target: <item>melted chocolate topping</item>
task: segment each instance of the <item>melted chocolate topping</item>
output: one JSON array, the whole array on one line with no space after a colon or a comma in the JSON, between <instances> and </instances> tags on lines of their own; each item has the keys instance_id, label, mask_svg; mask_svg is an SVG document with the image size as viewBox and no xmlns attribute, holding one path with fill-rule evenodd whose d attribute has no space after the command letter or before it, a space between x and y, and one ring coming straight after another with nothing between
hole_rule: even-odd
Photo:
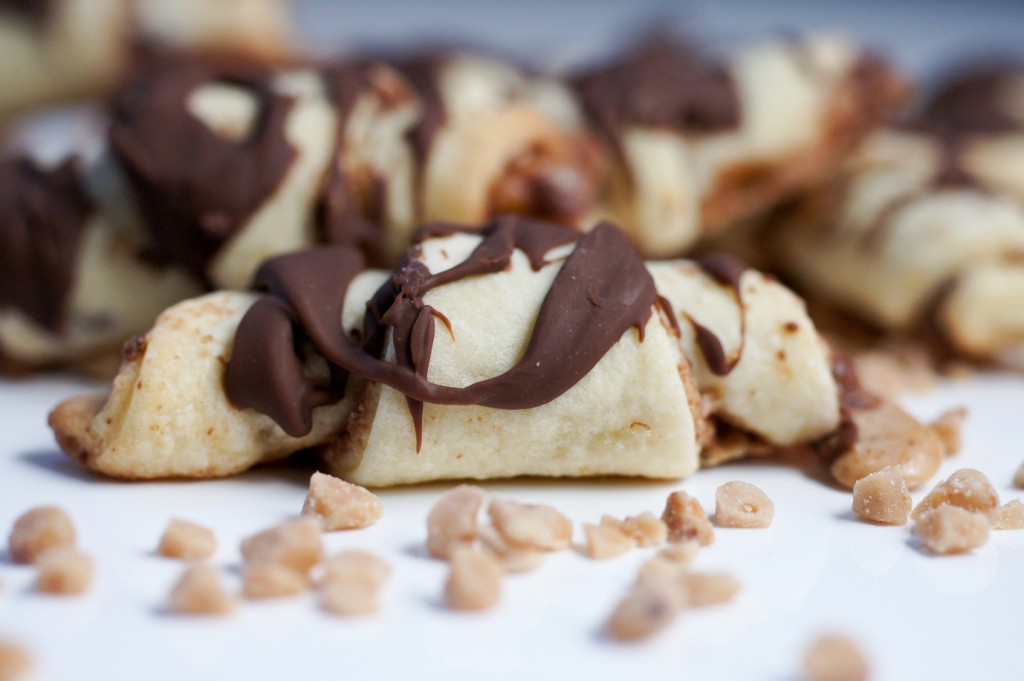
<instances>
[{"instance_id":1,"label":"melted chocolate topping","mask_svg":"<svg viewBox=\"0 0 1024 681\"><path fill-rule=\"evenodd\" d=\"M952 78L934 94L923 110L909 123L909 127L934 136L941 145L940 167L936 180L938 186L983 188L963 164L963 145L973 136L1002 134L1024 128L1024 122L1014 117L1001 100L1001 93L1011 78L1022 72L1021 64L993 63L972 68Z\"/></svg>"},{"instance_id":2,"label":"melted chocolate topping","mask_svg":"<svg viewBox=\"0 0 1024 681\"><path fill-rule=\"evenodd\" d=\"M740 104L732 79L723 67L708 62L690 46L661 37L612 64L577 76L572 81L587 115L598 129L610 140L616 140L623 128L632 125L666 128L682 132L711 132L736 127L740 121Z\"/></svg>"},{"instance_id":3,"label":"melted chocolate topping","mask_svg":"<svg viewBox=\"0 0 1024 681\"><path fill-rule=\"evenodd\" d=\"M386 185L378 178L373 177L357 186L356 178L350 178L342 165L345 131L351 111L362 94L375 87L371 64L343 64L324 69L323 77L336 114L335 153L323 182L320 195L315 208L315 218L320 240L325 243L352 246L367 254L370 266L383 266L386 262L383 226L386 218Z\"/></svg>"},{"instance_id":4,"label":"melted chocolate topping","mask_svg":"<svg viewBox=\"0 0 1024 681\"><path fill-rule=\"evenodd\" d=\"M155 255L159 261L180 264L203 277L205 268L220 246L238 231L282 181L297 154L285 137L285 123L293 101L271 90L269 73L261 67L231 63L219 64L187 62L171 62L124 88L116 98L109 142L139 199L138 204L153 238ZM214 83L223 83L244 87L259 101L252 129L238 140L214 132L188 110L189 97L198 87Z\"/></svg>"},{"instance_id":5,"label":"melted chocolate topping","mask_svg":"<svg viewBox=\"0 0 1024 681\"><path fill-rule=\"evenodd\" d=\"M443 54L430 54L412 59L395 61L391 64L405 76L419 96L421 109L419 118L416 124L410 131L409 136L419 167L424 168L435 136L447 121L447 111L440 87L439 78L446 59Z\"/></svg>"},{"instance_id":6,"label":"melted chocolate topping","mask_svg":"<svg viewBox=\"0 0 1024 681\"><path fill-rule=\"evenodd\" d=\"M740 309L741 320L740 333L740 345L733 357L728 358L720 339L714 333L688 316L686 316L694 331L697 344L701 351L710 370L718 376L728 375L736 366L742 357L745 344L745 331L746 317L740 284L743 275L747 268L743 262L729 255L722 253L713 253L701 258L698 263L702 270L720 284L731 289Z\"/></svg>"},{"instance_id":7,"label":"melted chocolate topping","mask_svg":"<svg viewBox=\"0 0 1024 681\"><path fill-rule=\"evenodd\" d=\"M82 238L93 206L83 192L73 159L53 169L42 169L26 157L0 161L0 273L0 308L11 307L20 311L30 319L48 330L59 333L66 323L68 298L72 287Z\"/></svg>"},{"instance_id":8,"label":"melted chocolate topping","mask_svg":"<svg viewBox=\"0 0 1024 681\"><path fill-rule=\"evenodd\" d=\"M409 256L367 304L362 348L347 340L338 321L346 289L362 264L353 250L342 247L318 249L278 257L265 264L257 276L257 287L269 293L249 311L239 328L226 378L228 398L238 407L253 407L275 419L292 436L309 433L312 407L338 399L348 372L392 387L406 395L417 434L417 451L422 439L422 403L484 406L502 409L529 409L548 403L569 390L590 371L631 326L641 334L658 299L652 278L622 232L606 222L582 236L576 230L508 215L497 219L481 230L443 225L425 227L418 232L416 241L461 232L481 235L482 241L466 260L446 271L432 273ZM427 380L436 317L447 320L422 299L431 289L472 276L507 270L514 250L524 251L535 271L547 264L546 255L552 248L576 241L575 250L568 256L543 301L523 356L506 372L462 388L439 385ZM330 389L313 386L304 375L298 340L307 339L333 369ZM396 363L382 360L389 329Z\"/></svg>"},{"instance_id":9,"label":"melted chocolate topping","mask_svg":"<svg viewBox=\"0 0 1024 681\"><path fill-rule=\"evenodd\" d=\"M5 10L17 14L26 18L37 25L43 25L55 11L59 0L0 0L0 10Z\"/></svg>"},{"instance_id":10,"label":"melted chocolate topping","mask_svg":"<svg viewBox=\"0 0 1024 681\"><path fill-rule=\"evenodd\" d=\"M1024 69L1020 64L1003 63L986 65L970 70L953 79L935 93L919 117L920 122L931 129L947 135L959 136L978 134L996 134L1015 131L1022 127L1022 121L1012 115L1001 100L1002 91L1011 79L1021 74Z\"/></svg>"},{"instance_id":11,"label":"melted chocolate topping","mask_svg":"<svg viewBox=\"0 0 1024 681\"><path fill-rule=\"evenodd\" d=\"M815 448L821 456L827 459L833 459L850 450L856 443L859 437L858 428L852 417L852 412L872 409L880 405L880 399L863 388L858 376L853 362L849 357L841 356L832 361L832 373L838 389L840 408L840 423L836 430L815 443Z\"/></svg>"}]
</instances>

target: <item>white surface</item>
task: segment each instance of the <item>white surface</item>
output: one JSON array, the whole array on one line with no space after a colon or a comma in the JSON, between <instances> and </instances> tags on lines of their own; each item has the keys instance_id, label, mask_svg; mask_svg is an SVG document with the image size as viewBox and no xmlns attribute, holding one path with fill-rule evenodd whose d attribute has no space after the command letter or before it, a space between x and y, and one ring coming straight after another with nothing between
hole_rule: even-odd
<instances>
[{"instance_id":1,"label":"white surface","mask_svg":"<svg viewBox=\"0 0 1024 681\"><path fill-rule=\"evenodd\" d=\"M614 482L516 482L486 485L494 493L557 506L577 523L649 510L659 512L669 491L683 487L711 510L716 486L733 478L754 482L776 501L776 518L770 530L717 530L717 542L698 556L696 568L726 570L740 577L745 587L737 601L724 607L688 613L665 633L635 646L607 641L600 625L653 548L608 561L592 561L575 551L552 555L536 573L507 577L501 607L487 614L457 614L444 610L440 598L445 566L424 556L425 515L447 484L382 492L386 516L369 530L327 535L327 548L365 547L387 559L393 570L379 617L344 621L320 612L311 596L271 603L246 604L229 619L187 619L163 613L164 598L183 567L153 553L166 522L175 515L214 527L222 546L216 558L233 590L238 587L239 538L295 514L301 508L309 468L264 469L231 480L189 483L122 484L90 476L56 451L44 419L54 401L88 386L67 380L49 379L20 383L0 382L0 527L5 533L16 516L33 505L55 503L65 506L78 526L81 546L98 560L97 580L91 592L82 598L43 596L31 592L32 571L0 558L0 637L23 641L38 661L37 679L129 681L308 678L492 678L795 679L807 644L824 630L841 632L859 640L871 659L875 680L998 678L1016 677L1024 571L1024 532L994 532L988 544L970 555L938 558L921 553L908 528L865 525L850 516L850 494L829 487L792 468L747 462L701 472L681 484ZM941 474L969 465L988 473L1005 501L1019 495L1009 484L1022 459L1024 377L978 377L910 400L915 412L928 417L951 405L968 404L972 413L965 430L965 451L944 464Z\"/></svg>"}]
</instances>

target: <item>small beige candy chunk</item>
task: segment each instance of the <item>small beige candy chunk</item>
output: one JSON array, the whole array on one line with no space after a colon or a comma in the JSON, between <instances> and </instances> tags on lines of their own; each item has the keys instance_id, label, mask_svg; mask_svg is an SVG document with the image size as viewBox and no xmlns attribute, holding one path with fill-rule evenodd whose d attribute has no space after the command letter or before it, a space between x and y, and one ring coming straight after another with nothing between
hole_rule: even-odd
<instances>
[{"instance_id":1,"label":"small beige candy chunk","mask_svg":"<svg viewBox=\"0 0 1024 681\"><path fill-rule=\"evenodd\" d=\"M637 516L630 516L621 521L611 516L604 515L601 520L601 525L612 526L627 536L633 538L638 546L645 548L656 545L666 540L668 530L664 522L649 512L645 512Z\"/></svg>"},{"instance_id":2,"label":"small beige candy chunk","mask_svg":"<svg viewBox=\"0 0 1024 681\"><path fill-rule=\"evenodd\" d=\"M512 546L547 551L554 551L567 548L571 545L573 528L570 520L550 506L525 504L504 500L494 500L489 505L488 512L496 529Z\"/></svg>"},{"instance_id":3,"label":"small beige candy chunk","mask_svg":"<svg viewBox=\"0 0 1024 681\"><path fill-rule=\"evenodd\" d=\"M624 554L637 546L637 542L633 537L626 534L615 525L605 524L602 519L602 524L596 525L589 523L584 523L582 527L585 535L587 552L590 557L596 559L606 559L616 557Z\"/></svg>"},{"instance_id":4,"label":"small beige candy chunk","mask_svg":"<svg viewBox=\"0 0 1024 681\"><path fill-rule=\"evenodd\" d=\"M244 540L241 545L241 551L246 563L255 563L266 562L280 564L304 575L322 559L322 544L319 520L307 517L285 523L263 531Z\"/></svg>"},{"instance_id":5,"label":"small beige candy chunk","mask_svg":"<svg viewBox=\"0 0 1024 681\"><path fill-rule=\"evenodd\" d=\"M804 671L808 681L866 681L869 672L866 659L859 647L846 638L833 635L827 635L818 639L807 652L804 662Z\"/></svg>"},{"instance_id":6,"label":"small beige candy chunk","mask_svg":"<svg viewBox=\"0 0 1024 681\"><path fill-rule=\"evenodd\" d=\"M215 568L207 565L194 565L186 570L171 592L169 606L170 611L179 614L212 615L220 615L232 612L234 608L234 601L224 589Z\"/></svg>"},{"instance_id":7,"label":"small beige candy chunk","mask_svg":"<svg viewBox=\"0 0 1024 681\"><path fill-rule=\"evenodd\" d=\"M965 468L957 470L946 480L936 486L913 510L912 518L918 519L926 512L942 505L951 505L973 512L981 513L993 520L999 509L999 501L998 494L985 475L979 471Z\"/></svg>"},{"instance_id":8,"label":"small beige candy chunk","mask_svg":"<svg viewBox=\"0 0 1024 681\"><path fill-rule=\"evenodd\" d=\"M309 584L307 576L281 564L266 562L259 562L245 565L242 577L242 594L249 599L269 599L286 597L298 595L304 592Z\"/></svg>"},{"instance_id":9,"label":"small beige candy chunk","mask_svg":"<svg viewBox=\"0 0 1024 681\"><path fill-rule=\"evenodd\" d=\"M76 543L76 533L71 519L63 509L53 506L45 506L32 509L17 519L9 536L9 550L11 559L16 563L32 564L49 550L58 547L74 547Z\"/></svg>"},{"instance_id":10,"label":"small beige candy chunk","mask_svg":"<svg viewBox=\"0 0 1024 681\"><path fill-rule=\"evenodd\" d=\"M855 443L832 463L830 470L837 482L851 489L857 480L889 466L902 465L907 487L914 488L930 479L937 471L944 457L945 449L942 441L936 431L920 422L896 405L886 401L873 408L853 410L850 415L858 434Z\"/></svg>"},{"instance_id":11,"label":"small beige candy chunk","mask_svg":"<svg viewBox=\"0 0 1024 681\"><path fill-rule=\"evenodd\" d=\"M912 499L906 486L901 467L897 465L866 476L855 483L853 489L853 511L861 518L879 523L895 525L903 525L908 522L912 504Z\"/></svg>"},{"instance_id":12,"label":"small beige candy chunk","mask_svg":"<svg viewBox=\"0 0 1024 681\"><path fill-rule=\"evenodd\" d=\"M11 642L0 640L0 681L17 681L26 678L32 667L31 657L25 649Z\"/></svg>"},{"instance_id":13,"label":"small beige candy chunk","mask_svg":"<svg viewBox=\"0 0 1024 681\"><path fill-rule=\"evenodd\" d=\"M1024 503L1019 499L1014 499L1002 506L993 525L993 529L1000 530L1007 530L1024 529Z\"/></svg>"},{"instance_id":14,"label":"small beige candy chunk","mask_svg":"<svg viewBox=\"0 0 1024 681\"><path fill-rule=\"evenodd\" d=\"M44 593L68 595L75 595L83 593L90 587L94 574L94 565L91 558L73 547L59 547L48 551L36 562L37 572L35 587L37 591Z\"/></svg>"},{"instance_id":15,"label":"small beige candy chunk","mask_svg":"<svg viewBox=\"0 0 1024 681\"><path fill-rule=\"evenodd\" d=\"M322 608L332 613L347 616L366 615L375 613L378 609L378 593L390 574L390 568L384 561L368 552L359 550L347 550L328 559L325 566L325 572L320 591Z\"/></svg>"},{"instance_id":16,"label":"small beige candy chunk","mask_svg":"<svg viewBox=\"0 0 1024 681\"><path fill-rule=\"evenodd\" d=\"M1015 474L1013 483L1016 488L1024 489L1024 463L1022 463Z\"/></svg>"},{"instance_id":17,"label":"small beige candy chunk","mask_svg":"<svg viewBox=\"0 0 1024 681\"><path fill-rule=\"evenodd\" d=\"M711 523L699 502L685 492L677 491L669 495L662 517L668 529L668 539L672 542L684 542L696 539L703 547L714 543L714 533Z\"/></svg>"},{"instance_id":18,"label":"small beige candy chunk","mask_svg":"<svg viewBox=\"0 0 1024 681\"><path fill-rule=\"evenodd\" d=\"M701 607L721 604L732 600L740 590L742 586L738 579L728 574L722 573L687 573L682 576L682 583L686 596L686 605L694 607Z\"/></svg>"},{"instance_id":19,"label":"small beige candy chunk","mask_svg":"<svg viewBox=\"0 0 1024 681\"><path fill-rule=\"evenodd\" d=\"M478 539L483 550L491 555L499 564L506 573L522 573L534 570L543 562L544 552L532 549L523 549L511 547L501 534L491 525L485 525L478 528Z\"/></svg>"},{"instance_id":20,"label":"small beige candy chunk","mask_svg":"<svg viewBox=\"0 0 1024 681\"><path fill-rule=\"evenodd\" d=\"M684 566L689 566L697 556L701 545L699 541L695 539L671 545L659 551L656 557Z\"/></svg>"},{"instance_id":21,"label":"small beige candy chunk","mask_svg":"<svg viewBox=\"0 0 1024 681\"><path fill-rule=\"evenodd\" d=\"M360 616L371 615L377 612L379 608L377 593L373 590L358 585L329 583L320 588L320 604L324 610L333 614L343 616Z\"/></svg>"},{"instance_id":22,"label":"small beige candy chunk","mask_svg":"<svg viewBox=\"0 0 1024 681\"><path fill-rule=\"evenodd\" d=\"M680 612L685 601L685 595L676 580L651 575L647 578L640 579L627 595L617 604L607 623L607 630L612 637L626 641L641 639L651 635L665 628L673 622Z\"/></svg>"},{"instance_id":23,"label":"small beige candy chunk","mask_svg":"<svg viewBox=\"0 0 1024 681\"><path fill-rule=\"evenodd\" d=\"M213 556L217 549L217 543L214 533L206 527L188 521L177 519L172 519L161 538L158 550L164 556L189 561L204 560Z\"/></svg>"},{"instance_id":24,"label":"small beige candy chunk","mask_svg":"<svg viewBox=\"0 0 1024 681\"><path fill-rule=\"evenodd\" d=\"M308 493L302 509L302 515L320 517L324 531L358 529L370 526L382 517L383 509L380 499L368 490L335 477L318 472L311 477Z\"/></svg>"},{"instance_id":25,"label":"small beige candy chunk","mask_svg":"<svg viewBox=\"0 0 1024 681\"><path fill-rule=\"evenodd\" d=\"M457 548L471 544L475 540L477 532L477 516L486 496L481 488L469 485L460 485L449 492L437 502L429 514L427 520L428 537L427 542L429 552L437 558L448 559Z\"/></svg>"},{"instance_id":26,"label":"small beige candy chunk","mask_svg":"<svg viewBox=\"0 0 1024 681\"><path fill-rule=\"evenodd\" d=\"M746 528L765 528L771 525L774 513L774 505L764 492L752 484L740 481L734 481L723 484L716 491L716 523L721 527Z\"/></svg>"},{"instance_id":27,"label":"small beige candy chunk","mask_svg":"<svg viewBox=\"0 0 1024 681\"><path fill-rule=\"evenodd\" d=\"M493 607L500 599L502 570L499 564L488 554L468 548L460 548L451 556L451 570L445 586L445 594L449 606L456 610L484 610Z\"/></svg>"},{"instance_id":28,"label":"small beige candy chunk","mask_svg":"<svg viewBox=\"0 0 1024 681\"><path fill-rule=\"evenodd\" d=\"M931 423L931 427L939 437L943 444L946 457L959 453L962 445L962 425L968 414L968 410L964 407L958 407L947 411L943 413Z\"/></svg>"},{"instance_id":29,"label":"small beige candy chunk","mask_svg":"<svg viewBox=\"0 0 1024 681\"><path fill-rule=\"evenodd\" d=\"M990 525L986 515L969 511L958 506L942 505L926 511L918 518L913 532L922 539L927 549L933 553L941 555L968 551L983 545L988 539Z\"/></svg>"},{"instance_id":30,"label":"small beige candy chunk","mask_svg":"<svg viewBox=\"0 0 1024 681\"><path fill-rule=\"evenodd\" d=\"M322 584L336 583L355 584L378 590L383 585L390 574L390 568L387 563L370 552L350 549L329 558L325 563L325 571Z\"/></svg>"}]
</instances>

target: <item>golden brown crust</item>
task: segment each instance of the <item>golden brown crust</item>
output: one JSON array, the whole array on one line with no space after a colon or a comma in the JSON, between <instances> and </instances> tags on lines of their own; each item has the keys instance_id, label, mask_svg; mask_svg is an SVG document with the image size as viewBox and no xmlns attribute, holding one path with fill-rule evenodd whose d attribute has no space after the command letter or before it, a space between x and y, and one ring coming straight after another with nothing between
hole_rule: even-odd
<instances>
[{"instance_id":1,"label":"golden brown crust","mask_svg":"<svg viewBox=\"0 0 1024 681\"><path fill-rule=\"evenodd\" d=\"M93 461L98 454L96 447L97 443L92 426L93 421L103 408L108 396L104 394L94 394L70 398L57 405L49 414L48 422L62 451L85 467L94 469Z\"/></svg>"},{"instance_id":2,"label":"golden brown crust","mask_svg":"<svg viewBox=\"0 0 1024 681\"><path fill-rule=\"evenodd\" d=\"M868 133L881 124L892 111L908 101L911 93L910 85L894 70L876 58L865 55L839 88L826 116L824 141L811 151L795 155L785 161L756 161L731 167L718 179L713 190L702 204L703 228L706 233L711 233L755 215L812 186L823 184L839 171L840 162Z\"/></svg>"}]
</instances>

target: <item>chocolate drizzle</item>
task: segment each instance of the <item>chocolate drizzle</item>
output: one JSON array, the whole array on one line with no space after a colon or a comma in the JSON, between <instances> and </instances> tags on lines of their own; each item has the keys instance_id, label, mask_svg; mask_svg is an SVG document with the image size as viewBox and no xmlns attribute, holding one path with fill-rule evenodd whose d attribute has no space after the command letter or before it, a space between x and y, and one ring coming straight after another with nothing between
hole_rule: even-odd
<instances>
[{"instance_id":1,"label":"chocolate drizzle","mask_svg":"<svg viewBox=\"0 0 1024 681\"><path fill-rule=\"evenodd\" d=\"M237 407L252 407L274 418L288 434L299 437L309 432L312 408L341 394L347 372L395 388L407 397L417 436L417 451L422 443L422 403L484 406L502 409L530 409L546 404L568 391L590 371L629 328L637 328L640 338L658 297L652 279L622 232L606 222L584 235L567 228L509 215L495 220L481 230L443 225L425 227L418 232L416 241L462 232L481 235L482 241L464 262L436 274L409 256L367 304L362 348L346 339L338 323L346 289L359 264L350 248L338 247L291 254L268 261L257 276L257 286L268 294L252 308L239 328L227 374L227 395ZM427 379L436 319L448 320L422 300L431 289L473 276L506 270L516 249L526 254L534 271L546 265L551 248L576 241L576 247L564 262L540 308L523 356L506 372L461 388L439 385ZM296 338L306 338L332 368L330 391L311 385L303 373L303 362L296 352ZM388 331L396 362L384 361Z\"/></svg>"},{"instance_id":2,"label":"chocolate drizzle","mask_svg":"<svg viewBox=\"0 0 1024 681\"><path fill-rule=\"evenodd\" d=\"M704 256L697 262L705 273L721 285L730 287L740 309L740 344L734 356L728 357L720 340L714 333L687 315L688 320L694 330L696 343L701 350L709 369L718 376L727 376L736 366L742 357L745 344L746 317L741 288L742 277L747 268L743 262L729 255L722 253L715 253Z\"/></svg>"},{"instance_id":3,"label":"chocolate drizzle","mask_svg":"<svg viewBox=\"0 0 1024 681\"><path fill-rule=\"evenodd\" d=\"M393 61L393 66L407 78L419 97L421 110L419 118L408 134L419 167L424 169L435 136L447 121L447 109L445 105L439 81L446 59L443 54L430 54L410 59Z\"/></svg>"},{"instance_id":4,"label":"chocolate drizzle","mask_svg":"<svg viewBox=\"0 0 1024 681\"><path fill-rule=\"evenodd\" d=\"M38 26L44 25L54 13L59 0L0 0L0 10L7 11L26 18L34 24Z\"/></svg>"},{"instance_id":5,"label":"chocolate drizzle","mask_svg":"<svg viewBox=\"0 0 1024 681\"><path fill-rule=\"evenodd\" d=\"M1024 71L1020 64L1001 62L978 65L953 77L933 95L922 111L907 124L910 128L933 136L940 144L940 167L935 181L941 187L966 187L984 189L963 164L964 145L973 137L1006 133L1021 130L1024 126L1024 121L1014 117L1001 100L1002 93L1010 79Z\"/></svg>"},{"instance_id":6,"label":"chocolate drizzle","mask_svg":"<svg viewBox=\"0 0 1024 681\"><path fill-rule=\"evenodd\" d=\"M52 169L42 169L27 157L0 161L0 273L0 309L10 307L18 310L40 326L55 333L61 332L66 324L68 299L72 288L81 241L93 206L83 192L74 159Z\"/></svg>"},{"instance_id":7,"label":"chocolate drizzle","mask_svg":"<svg viewBox=\"0 0 1024 681\"><path fill-rule=\"evenodd\" d=\"M838 391L840 410L840 424L834 431L815 443L815 449L824 459L831 460L848 451L855 445L859 437L858 428L852 416L853 412L871 410L882 404L880 399L863 388L857 375L854 363L849 357L839 356L832 363L832 372Z\"/></svg>"},{"instance_id":8,"label":"chocolate drizzle","mask_svg":"<svg viewBox=\"0 0 1024 681\"><path fill-rule=\"evenodd\" d=\"M170 62L125 87L116 97L110 144L139 199L139 206L154 241L154 253L159 261L181 264L202 277L207 264L217 251L250 217L283 180L297 154L285 136L286 121L293 99L273 92L266 68L234 63ZM202 85L222 83L243 87L259 101L253 127L239 139L226 137L211 129L188 110L189 96Z\"/></svg>"},{"instance_id":9,"label":"chocolate drizzle","mask_svg":"<svg viewBox=\"0 0 1024 681\"><path fill-rule=\"evenodd\" d=\"M664 128L685 133L708 133L736 127L740 122L740 104L732 78L723 67L708 62L691 46L662 37L651 41L613 64L578 75L572 79L572 84L588 117L604 136L615 143L624 128L633 125Z\"/></svg>"},{"instance_id":10,"label":"chocolate drizzle","mask_svg":"<svg viewBox=\"0 0 1024 681\"><path fill-rule=\"evenodd\" d=\"M378 178L351 178L343 166L345 138L345 132L351 112L362 94L375 88L374 66L366 63L332 65L323 71L323 78L336 115L335 152L325 177L314 211L319 240L324 243L353 246L366 254L371 266L381 266L387 262L383 226L386 220L386 185Z\"/></svg>"}]
</instances>

